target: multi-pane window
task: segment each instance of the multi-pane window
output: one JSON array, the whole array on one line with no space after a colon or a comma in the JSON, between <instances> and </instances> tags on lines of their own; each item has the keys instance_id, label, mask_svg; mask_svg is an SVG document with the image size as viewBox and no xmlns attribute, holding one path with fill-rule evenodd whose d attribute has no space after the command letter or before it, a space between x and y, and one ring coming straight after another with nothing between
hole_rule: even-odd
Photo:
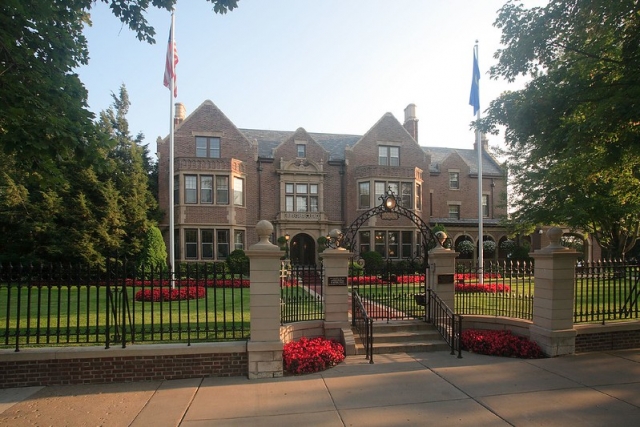
<instances>
[{"instance_id":1,"label":"multi-pane window","mask_svg":"<svg viewBox=\"0 0 640 427\"><path fill-rule=\"evenodd\" d=\"M460 219L460 205L450 205L448 206L449 210L449 218L452 219Z\"/></svg>"},{"instance_id":2,"label":"multi-pane window","mask_svg":"<svg viewBox=\"0 0 640 427\"><path fill-rule=\"evenodd\" d=\"M215 259L222 260L226 259L229 255L230 251L230 230L226 229L184 229L184 251L185 259L190 260L211 260ZM234 232L235 248L241 250L244 246L244 231L239 230ZM176 237L177 249L179 246L179 230L176 230ZM178 250L176 250L176 258L180 258Z\"/></svg>"},{"instance_id":3,"label":"multi-pane window","mask_svg":"<svg viewBox=\"0 0 640 427\"><path fill-rule=\"evenodd\" d=\"M197 230L193 229L185 229L185 259L198 259L198 234Z\"/></svg>"},{"instance_id":4,"label":"multi-pane window","mask_svg":"<svg viewBox=\"0 0 640 427\"><path fill-rule=\"evenodd\" d=\"M483 217L489 217L489 195L483 194L482 197L482 213Z\"/></svg>"},{"instance_id":5,"label":"multi-pane window","mask_svg":"<svg viewBox=\"0 0 640 427\"><path fill-rule=\"evenodd\" d=\"M363 231L359 232L359 250L360 254L371 250L371 236L373 233L374 239L373 248L385 258L411 258L420 252L418 247L414 255L414 231L398 231L376 230L374 231ZM415 243L420 244L420 235Z\"/></svg>"},{"instance_id":6,"label":"multi-pane window","mask_svg":"<svg viewBox=\"0 0 640 427\"><path fill-rule=\"evenodd\" d=\"M185 203L190 204L197 203L197 175L184 175L185 185Z\"/></svg>"},{"instance_id":7,"label":"multi-pane window","mask_svg":"<svg viewBox=\"0 0 640 427\"><path fill-rule=\"evenodd\" d=\"M234 233L234 250L239 250L237 249L243 250L244 248L244 231L242 230L235 230Z\"/></svg>"},{"instance_id":8,"label":"multi-pane window","mask_svg":"<svg viewBox=\"0 0 640 427\"><path fill-rule=\"evenodd\" d=\"M194 204L198 203L207 204L211 204L215 203L220 205L229 204L229 176L199 175L184 175L184 203L189 204ZM176 176L176 187L174 190L175 204L179 203L178 178ZM213 187L215 181L216 184L215 193Z\"/></svg>"},{"instance_id":9,"label":"multi-pane window","mask_svg":"<svg viewBox=\"0 0 640 427\"><path fill-rule=\"evenodd\" d=\"M379 161L379 165L384 166L399 166L399 147L391 146L378 146L379 156L378 154Z\"/></svg>"},{"instance_id":10,"label":"multi-pane window","mask_svg":"<svg viewBox=\"0 0 640 427\"><path fill-rule=\"evenodd\" d=\"M196 157L221 158L220 147L220 138L214 137L196 137Z\"/></svg>"},{"instance_id":11,"label":"multi-pane window","mask_svg":"<svg viewBox=\"0 0 640 427\"><path fill-rule=\"evenodd\" d=\"M369 231L362 231L359 233L360 253L361 254L370 251L370 240L371 232Z\"/></svg>"},{"instance_id":12,"label":"multi-pane window","mask_svg":"<svg viewBox=\"0 0 640 427\"><path fill-rule=\"evenodd\" d=\"M399 257L400 234L398 231L388 231L388 256L391 258L395 258Z\"/></svg>"},{"instance_id":13,"label":"multi-pane window","mask_svg":"<svg viewBox=\"0 0 640 427\"><path fill-rule=\"evenodd\" d=\"M209 175L200 175L200 203L213 203L213 176Z\"/></svg>"},{"instance_id":14,"label":"multi-pane window","mask_svg":"<svg viewBox=\"0 0 640 427\"><path fill-rule=\"evenodd\" d=\"M452 189L458 189L460 188L459 177L459 172L449 172L449 188Z\"/></svg>"},{"instance_id":15,"label":"multi-pane window","mask_svg":"<svg viewBox=\"0 0 640 427\"><path fill-rule=\"evenodd\" d=\"M374 233L375 247L375 251L379 253L383 258L387 258L386 251L386 232L382 231L375 231Z\"/></svg>"},{"instance_id":16,"label":"multi-pane window","mask_svg":"<svg viewBox=\"0 0 640 427\"><path fill-rule=\"evenodd\" d=\"M413 245L413 231L402 231L401 238L402 236L402 258L411 258L413 255L412 251Z\"/></svg>"},{"instance_id":17,"label":"multi-pane window","mask_svg":"<svg viewBox=\"0 0 640 427\"><path fill-rule=\"evenodd\" d=\"M416 210L422 210L422 189L420 184L416 184Z\"/></svg>"},{"instance_id":18,"label":"multi-pane window","mask_svg":"<svg viewBox=\"0 0 640 427\"><path fill-rule=\"evenodd\" d=\"M239 206L244 206L244 181L242 178L234 177L233 180L234 205Z\"/></svg>"},{"instance_id":19,"label":"multi-pane window","mask_svg":"<svg viewBox=\"0 0 640 427\"><path fill-rule=\"evenodd\" d=\"M408 183L405 182L401 183L401 205L406 208L409 209L413 209L412 200L413 187L412 183Z\"/></svg>"},{"instance_id":20,"label":"multi-pane window","mask_svg":"<svg viewBox=\"0 0 640 427\"><path fill-rule=\"evenodd\" d=\"M214 231L210 230L202 229L201 232L201 253L202 259L214 259Z\"/></svg>"},{"instance_id":21,"label":"multi-pane window","mask_svg":"<svg viewBox=\"0 0 640 427\"><path fill-rule=\"evenodd\" d=\"M229 230L217 230L217 241L218 259L226 259L229 254L229 243L230 245L229 236Z\"/></svg>"},{"instance_id":22,"label":"multi-pane window","mask_svg":"<svg viewBox=\"0 0 640 427\"><path fill-rule=\"evenodd\" d=\"M319 188L318 184L294 183L285 183L285 211L290 212L319 212L319 199L318 192Z\"/></svg>"},{"instance_id":23,"label":"multi-pane window","mask_svg":"<svg viewBox=\"0 0 640 427\"><path fill-rule=\"evenodd\" d=\"M229 204L229 176L216 176L216 204Z\"/></svg>"},{"instance_id":24,"label":"multi-pane window","mask_svg":"<svg viewBox=\"0 0 640 427\"><path fill-rule=\"evenodd\" d=\"M368 182L362 182L360 183L359 184L359 208L361 209L370 208L370 183Z\"/></svg>"},{"instance_id":25,"label":"multi-pane window","mask_svg":"<svg viewBox=\"0 0 640 427\"><path fill-rule=\"evenodd\" d=\"M305 158L306 156L306 145L304 144L296 144L297 156L299 158Z\"/></svg>"},{"instance_id":26,"label":"multi-pane window","mask_svg":"<svg viewBox=\"0 0 640 427\"><path fill-rule=\"evenodd\" d=\"M395 196L399 203L403 202L401 193L399 195L399 182L388 182L376 181L374 184L374 194L376 206L381 203L381 197L385 195L389 190L395 194ZM413 185L410 183L406 183L410 186Z\"/></svg>"}]
</instances>

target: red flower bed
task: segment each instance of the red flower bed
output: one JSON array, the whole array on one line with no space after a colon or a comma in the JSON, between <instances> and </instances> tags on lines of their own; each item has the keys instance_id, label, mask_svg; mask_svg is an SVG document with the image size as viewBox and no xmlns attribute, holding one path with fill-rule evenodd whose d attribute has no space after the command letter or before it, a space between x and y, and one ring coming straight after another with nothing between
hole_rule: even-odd
<instances>
[{"instance_id":1,"label":"red flower bed","mask_svg":"<svg viewBox=\"0 0 640 427\"><path fill-rule=\"evenodd\" d=\"M455 292L470 293L495 293L510 292L510 288L508 285L498 284L486 284L470 283L466 284L462 283L455 284Z\"/></svg>"},{"instance_id":2,"label":"red flower bed","mask_svg":"<svg viewBox=\"0 0 640 427\"><path fill-rule=\"evenodd\" d=\"M377 276L371 275L369 276L357 276L348 278L348 283L354 285L379 285L388 283L382 278ZM408 275L392 276L394 282L403 283L420 283L425 281L425 276L423 275L413 274L415 275Z\"/></svg>"},{"instance_id":3,"label":"red flower bed","mask_svg":"<svg viewBox=\"0 0 640 427\"><path fill-rule=\"evenodd\" d=\"M283 367L286 372L296 375L321 371L342 362L345 359L343 346L338 342L321 337L310 339L303 337L298 341L285 344L283 350Z\"/></svg>"},{"instance_id":4,"label":"red flower bed","mask_svg":"<svg viewBox=\"0 0 640 427\"><path fill-rule=\"evenodd\" d=\"M464 281L470 281L474 280L477 281L478 279L479 274L477 273L456 273L455 275L455 279L457 282ZM499 279L502 277L501 274L497 273L484 273L483 275L484 279Z\"/></svg>"},{"instance_id":5,"label":"red flower bed","mask_svg":"<svg viewBox=\"0 0 640 427\"><path fill-rule=\"evenodd\" d=\"M146 289L136 292L135 297L135 301L148 301L152 302L171 301L178 301L203 298L206 297L206 289L202 287L190 286L188 287L184 287L172 289L166 287L162 288Z\"/></svg>"},{"instance_id":6,"label":"red flower bed","mask_svg":"<svg viewBox=\"0 0 640 427\"><path fill-rule=\"evenodd\" d=\"M250 287L250 281L246 279L233 278L231 279L178 279L174 282L180 286L196 287L199 286L223 288L243 288ZM128 278L125 283L127 286L146 287L171 287L171 282L169 279L157 280L150 280L132 279Z\"/></svg>"},{"instance_id":7,"label":"red flower bed","mask_svg":"<svg viewBox=\"0 0 640 427\"><path fill-rule=\"evenodd\" d=\"M498 356L524 358L540 358L544 356L538 344L524 337L514 335L508 330L495 331L493 330L480 330L470 329L462 332L461 337L461 344L463 349L474 353Z\"/></svg>"},{"instance_id":8,"label":"red flower bed","mask_svg":"<svg viewBox=\"0 0 640 427\"><path fill-rule=\"evenodd\" d=\"M292 277L290 278L289 278L281 280L281 286L286 287L291 287L296 286L298 285L298 281L296 278Z\"/></svg>"}]
</instances>

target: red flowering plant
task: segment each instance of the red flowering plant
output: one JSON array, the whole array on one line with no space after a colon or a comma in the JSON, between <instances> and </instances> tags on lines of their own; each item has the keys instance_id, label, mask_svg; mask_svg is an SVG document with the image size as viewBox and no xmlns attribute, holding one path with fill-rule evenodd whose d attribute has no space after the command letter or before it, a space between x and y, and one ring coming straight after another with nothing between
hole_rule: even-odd
<instances>
[{"instance_id":1,"label":"red flowering plant","mask_svg":"<svg viewBox=\"0 0 640 427\"><path fill-rule=\"evenodd\" d=\"M544 357L543 353L538 344L525 337L514 335L508 330L488 330L470 329L462 332L461 337L461 344L463 349L475 353L489 355L530 359Z\"/></svg>"},{"instance_id":2,"label":"red flowering plant","mask_svg":"<svg viewBox=\"0 0 640 427\"><path fill-rule=\"evenodd\" d=\"M168 288L162 288L146 289L136 292L135 297L135 301L148 301L152 302L173 301L178 301L203 298L206 297L206 289L202 287L188 286L189 287L184 287L172 289Z\"/></svg>"},{"instance_id":3,"label":"red flowering plant","mask_svg":"<svg viewBox=\"0 0 640 427\"><path fill-rule=\"evenodd\" d=\"M504 293L510 292L510 288L508 285L500 284L489 284L467 283L459 283L455 285L455 292L474 293Z\"/></svg>"},{"instance_id":4,"label":"red flowering plant","mask_svg":"<svg viewBox=\"0 0 640 427\"><path fill-rule=\"evenodd\" d=\"M200 286L222 288L243 288L250 287L250 281L246 279L234 278L229 278L225 279L179 279L175 281L181 285L191 287ZM128 278L125 282L126 286L145 287L167 287L171 286L171 281L168 279L156 280L152 281L150 280L132 279Z\"/></svg>"},{"instance_id":5,"label":"red flowering plant","mask_svg":"<svg viewBox=\"0 0 640 427\"><path fill-rule=\"evenodd\" d=\"M328 340L322 337L310 339L303 337L298 341L293 341L284 345L283 354L283 367L286 372L292 374L297 375L321 371L336 365L344 360L344 349L342 345L334 340Z\"/></svg>"}]
</instances>

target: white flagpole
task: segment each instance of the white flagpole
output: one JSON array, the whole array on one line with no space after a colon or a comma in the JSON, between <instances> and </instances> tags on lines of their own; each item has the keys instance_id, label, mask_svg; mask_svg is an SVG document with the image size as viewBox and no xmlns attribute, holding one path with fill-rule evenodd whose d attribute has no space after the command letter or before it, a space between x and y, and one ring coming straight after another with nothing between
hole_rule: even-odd
<instances>
[{"instance_id":1,"label":"white flagpole","mask_svg":"<svg viewBox=\"0 0 640 427\"><path fill-rule=\"evenodd\" d=\"M171 65L172 73L170 81L170 128L169 151L169 205L168 209L169 213L169 252L170 264L171 286L173 289L175 285L175 240L174 209L174 119L174 101L175 79L175 29L174 18L175 8L171 15Z\"/></svg>"},{"instance_id":2,"label":"white flagpole","mask_svg":"<svg viewBox=\"0 0 640 427\"><path fill-rule=\"evenodd\" d=\"M479 255L478 260L479 264L478 269L478 283L483 285L484 279L484 273L483 269L484 265L483 246L483 208L482 203L483 181L483 150L480 131L476 128L476 143L478 155L478 241ZM476 62L478 59L478 42L477 41L474 47ZM479 107L476 114L477 121L479 122L481 115L481 111ZM479 91L479 82L478 84L478 93Z\"/></svg>"}]
</instances>

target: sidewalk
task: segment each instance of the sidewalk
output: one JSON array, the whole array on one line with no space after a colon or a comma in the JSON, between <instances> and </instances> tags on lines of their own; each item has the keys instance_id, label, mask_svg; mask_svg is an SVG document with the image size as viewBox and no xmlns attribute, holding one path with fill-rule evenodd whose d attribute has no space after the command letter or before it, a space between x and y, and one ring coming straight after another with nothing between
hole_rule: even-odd
<instances>
[{"instance_id":1,"label":"sidewalk","mask_svg":"<svg viewBox=\"0 0 640 427\"><path fill-rule=\"evenodd\" d=\"M385 355L376 355L372 366L361 356L350 356L340 365L318 374L263 380L249 380L243 377L194 379L120 384L39 387L0 390L0 426L202 426L368 426L580 426L635 426L640 424L640 349L590 353L550 359L528 360L502 358L463 353L462 360L444 352Z\"/></svg>"}]
</instances>

